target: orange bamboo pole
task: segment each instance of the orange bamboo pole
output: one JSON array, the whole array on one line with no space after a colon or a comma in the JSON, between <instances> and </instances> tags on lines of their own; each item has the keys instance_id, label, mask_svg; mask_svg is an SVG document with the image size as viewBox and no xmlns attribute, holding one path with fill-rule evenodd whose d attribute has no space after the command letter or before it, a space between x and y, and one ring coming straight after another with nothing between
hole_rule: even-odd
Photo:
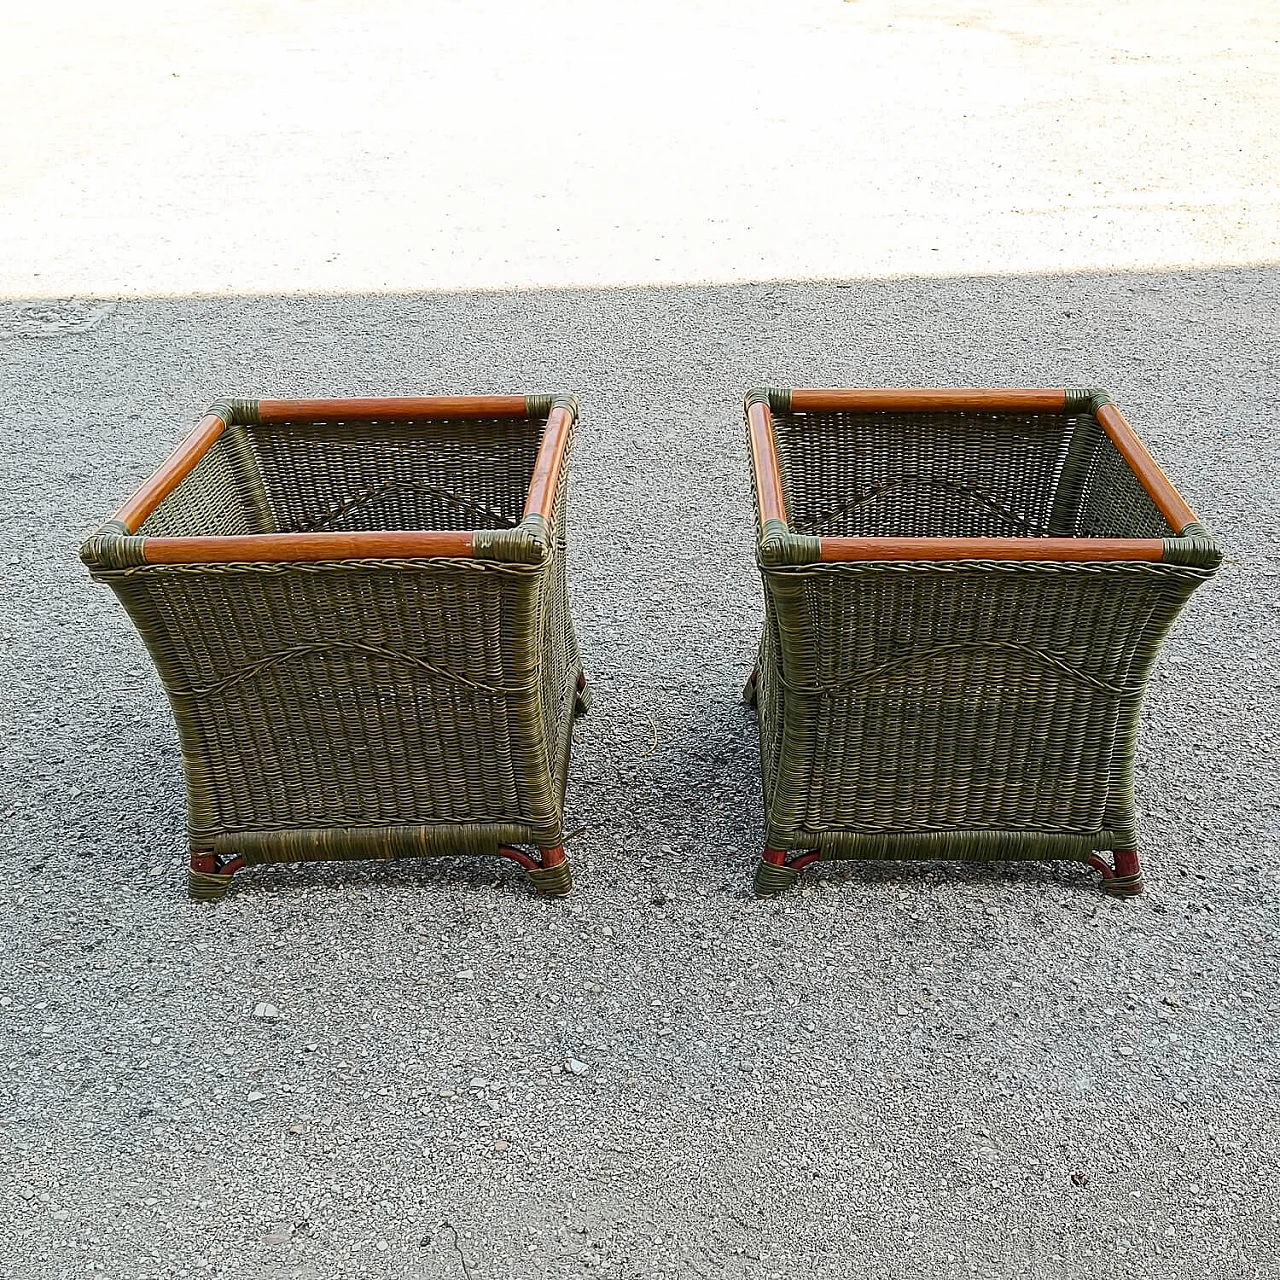
<instances>
[{"instance_id":1,"label":"orange bamboo pole","mask_svg":"<svg viewBox=\"0 0 1280 1280\"><path fill-rule=\"evenodd\" d=\"M235 563L448 557L473 557L475 533L452 531L373 532L331 532L296 534L261 534L233 536L151 537L144 540L143 553L148 564Z\"/></svg>"},{"instance_id":2,"label":"orange bamboo pole","mask_svg":"<svg viewBox=\"0 0 1280 1280\"><path fill-rule=\"evenodd\" d=\"M258 420L263 424L330 420L339 421L363 420L400 421L453 418L527 417L526 397L518 395L495 396L419 397L397 397L330 399L262 400L258 401Z\"/></svg>"},{"instance_id":3,"label":"orange bamboo pole","mask_svg":"<svg viewBox=\"0 0 1280 1280\"><path fill-rule=\"evenodd\" d=\"M773 521L787 522L787 515L776 451L771 412L767 403L752 403L748 409L748 431L762 527Z\"/></svg>"},{"instance_id":4,"label":"orange bamboo pole","mask_svg":"<svg viewBox=\"0 0 1280 1280\"><path fill-rule=\"evenodd\" d=\"M820 539L820 559L829 563L857 561L904 560L940 561L978 559L1088 562L1126 560L1161 561L1164 541L1156 539L1020 538L824 537Z\"/></svg>"},{"instance_id":5,"label":"orange bamboo pole","mask_svg":"<svg viewBox=\"0 0 1280 1280\"><path fill-rule=\"evenodd\" d=\"M1067 399L1062 389L968 389L885 388L881 389L795 389L791 391L792 411L850 411L877 412L947 410L965 410L1007 412L1046 412L1063 411Z\"/></svg>"},{"instance_id":6,"label":"orange bamboo pole","mask_svg":"<svg viewBox=\"0 0 1280 1280\"><path fill-rule=\"evenodd\" d=\"M537 516L550 520L560 472L568 443L573 419L572 411L562 405L552 409L547 421L527 495L523 513L524 517Z\"/></svg>"}]
</instances>

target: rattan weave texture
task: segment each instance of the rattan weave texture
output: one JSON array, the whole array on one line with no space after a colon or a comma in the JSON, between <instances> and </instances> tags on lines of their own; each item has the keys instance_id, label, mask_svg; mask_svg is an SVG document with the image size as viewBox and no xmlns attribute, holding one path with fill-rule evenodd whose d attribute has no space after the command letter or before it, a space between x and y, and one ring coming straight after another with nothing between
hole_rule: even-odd
<instances>
[{"instance_id":1,"label":"rattan weave texture","mask_svg":"<svg viewBox=\"0 0 1280 1280\"><path fill-rule=\"evenodd\" d=\"M748 699L758 705L768 853L756 880L759 892L776 892L812 859L1078 859L1099 865L1098 851L1135 849L1134 754L1142 693L1162 640L1190 594L1215 571L1220 555L1201 525L1173 530L1089 407L1053 412L791 412L785 391L768 398L788 531L762 527L758 475L755 480L766 623ZM857 559L823 563L820 538L1050 538L1163 539L1163 560L1001 560L997 544L975 559ZM1116 893L1141 891L1134 857L1128 875L1119 856L1105 887Z\"/></svg>"},{"instance_id":2,"label":"rattan weave texture","mask_svg":"<svg viewBox=\"0 0 1280 1280\"><path fill-rule=\"evenodd\" d=\"M559 854L574 712L585 709L585 684L566 596L567 442L548 522L524 510L546 417L378 422L365 419L255 424L252 408L242 409L199 461L131 536L108 527L85 546L92 575L112 587L145 640L175 712L187 775L193 894L221 895L238 865L259 862L455 854L493 855L522 844ZM444 529L512 531L496 539L477 534L475 556L185 564L137 563L139 539L250 534ZM568 866L531 853L521 859L544 892L568 892Z\"/></svg>"}]
</instances>

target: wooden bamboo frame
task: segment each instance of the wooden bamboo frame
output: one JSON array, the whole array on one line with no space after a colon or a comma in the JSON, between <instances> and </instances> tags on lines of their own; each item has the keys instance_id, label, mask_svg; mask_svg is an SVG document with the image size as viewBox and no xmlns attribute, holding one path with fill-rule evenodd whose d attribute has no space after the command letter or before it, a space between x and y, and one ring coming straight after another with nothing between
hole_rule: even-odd
<instances>
[{"instance_id":1,"label":"wooden bamboo frame","mask_svg":"<svg viewBox=\"0 0 1280 1280\"><path fill-rule=\"evenodd\" d=\"M475 531L408 531L400 532L332 532L143 538L143 561L150 564L309 562L352 559L469 558L475 556ZM528 415L528 400L520 395L495 396L274 400L257 401L257 421L261 424L360 420L398 422L431 419L523 418ZM216 409L205 414L173 452L113 517L132 535L193 470L230 424ZM551 521L556 488L576 413L559 403L549 412L522 515Z\"/></svg>"},{"instance_id":2,"label":"wooden bamboo frame","mask_svg":"<svg viewBox=\"0 0 1280 1280\"><path fill-rule=\"evenodd\" d=\"M829 563L880 560L948 560L995 559L1081 562L1127 560L1162 561L1165 543L1160 539L1084 538L924 538L820 537L819 560ZM921 412L933 410L988 412L1064 412L1068 401L1066 389L881 389L795 389L789 392L792 412ZM1184 501L1115 404L1100 404L1095 416L1175 534L1199 522L1195 511ZM748 431L762 530L772 521L788 523L769 404L756 400L747 409Z\"/></svg>"}]
</instances>

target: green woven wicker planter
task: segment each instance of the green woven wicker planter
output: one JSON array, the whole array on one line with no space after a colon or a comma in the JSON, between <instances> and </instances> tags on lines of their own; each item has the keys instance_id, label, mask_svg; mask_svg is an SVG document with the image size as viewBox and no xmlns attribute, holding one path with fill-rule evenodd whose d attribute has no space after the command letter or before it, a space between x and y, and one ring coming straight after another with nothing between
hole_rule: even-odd
<instances>
[{"instance_id":1,"label":"green woven wicker planter","mask_svg":"<svg viewBox=\"0 0 1280 1280\"><path fill-rule=\"evenodd\" d=\"M574 715L587 709L587 691L567 603L565 527L568 461L577 410L570 398L507 396L331 401L233 401L216 404L163 467L81 550L93 576L116 592L148 646L176 715L186 770L193 897L218 898L241 866L266 862L468 854L505 856L522 864L541 893L561 896L572 887L563 849L562 817Z\"/></svg>"},{"instance_id":2,"label":"green woven wicker planter","mask_svg":"<svg viewBox=\"0 0 1280 1280\"><path fill-rule=\"evenodd\" d=\"M1141 696L1160 645L1185 601L1219 564L1220 551L1103 391L814 391L763 389L745 398L758 520L757 558L765 590L765 627L747 700L758 707L767 832L755 887L763 895L785 889L811 861L841 859L1075 859L1099 869L1106 891L1125 897L1142 892L1132 780Z\"/></svg>"}]
</instances>

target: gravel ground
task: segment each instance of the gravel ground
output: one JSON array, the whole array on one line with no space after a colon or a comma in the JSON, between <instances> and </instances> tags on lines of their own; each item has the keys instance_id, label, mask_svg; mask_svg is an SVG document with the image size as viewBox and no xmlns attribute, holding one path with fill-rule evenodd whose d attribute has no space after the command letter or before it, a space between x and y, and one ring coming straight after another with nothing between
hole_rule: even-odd
<instances>
[{"instance_id":1,"label":"gravel ground","mask_svg":"<svg viewBox=\"0 0 1280 1280\"><path fill-rule=\"evenodd\" d=\"M9 390L0 413L6 481L0 662L6 872L0 910L7 950L0 997L0 1276L437 1277L1278 1276L1277 978L1276 357L1271 334L1280 270L1237 270L626 290L158 300L0 307ZM572 597L597 702L578 732L569 800L577 891L567 902L538 901L516 870L456 861L250 870L219 907L188 903L182 886L183 805L177 742L158 684L122 611L77 563L78 540L145 475L215 394L365 394L572 388L584 403L573 496ZM1228 550L1229 562L1186 610L1152 681L1138 757L1149 893L1132 903L1106 899L1081 867L848 867L767 903L747 892L762 826L755 723L737 701L761 619L738 397L762 380L783 384L1107 384Z\"/></svg>"}]
</instances>

